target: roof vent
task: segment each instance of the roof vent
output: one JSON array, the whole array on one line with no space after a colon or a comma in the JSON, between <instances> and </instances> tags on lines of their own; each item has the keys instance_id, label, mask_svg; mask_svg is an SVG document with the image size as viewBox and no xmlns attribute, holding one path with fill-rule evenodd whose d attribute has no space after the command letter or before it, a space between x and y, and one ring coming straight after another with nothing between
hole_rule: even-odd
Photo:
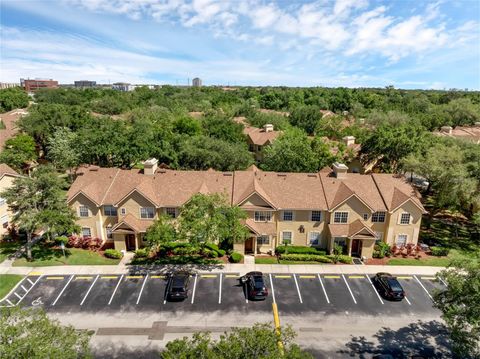
<instances>
[{"instance_id":1,"label":"roof vent","mask_svg":"<svg viewBox=\"0 0 480 359\"><path fill-rule=\"evenodd\" d=\"M263 126L264 132L272 132L274 131L274 127L273 124L266 124Z\"/></svg>"},{"instance_id":2,"label":"roof vent","mask_svg":"<svg viewBox=\"0 0 480 359\"><path fill-rule=\"evenodd\" d=\"M343 179L347 177L347 175L348 167L344 164L337 162L336 161L333 165L333 172L335 177L339 179Z\"/></svg>"},{"instance_id":3,"label":"roof vent","mask_svg":"<svg viewBox=\"0 0 480 359\"><path fill-rule=\"evenodd\" d=\"M480 122L475 122L474 125L476 127L480 127Z\"/></svg>"}]
</instances>

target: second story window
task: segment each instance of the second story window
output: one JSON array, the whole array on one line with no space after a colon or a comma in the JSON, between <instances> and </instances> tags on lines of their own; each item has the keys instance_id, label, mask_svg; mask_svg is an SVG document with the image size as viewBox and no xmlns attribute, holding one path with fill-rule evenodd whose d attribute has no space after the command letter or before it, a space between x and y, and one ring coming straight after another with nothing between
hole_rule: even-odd
<instances>
[{"instance_id":1,"label":"second story window","mask_svg":"<svg viewBox=\"0 0 480 359\"><path fill-rule=\"evenodd\" d=\"M405 225L410 224L410 219L411 217L409 213L404 212L403 214L402 212L400 219L400 223L401 225Z\"/></svg>"},{"instance_id":2,"label":"second story window","mask_svg":"<svg viewBox=\"0 0 480 359\"><path fill-rule=\"evenodd\" d=\"M271 212L265 211L255 211L255 221L258 222L267 222L271 221Z\"/></svg>"},{"instance_id":3,"label":"second story window","mask_svg":"<svg viewBox=\"0 0 480 359\"><path fill-rule=\"evenodd\" d=\"M87 206L85 206L81 205L80 207L79 205L79 217L89 217L89 211Z\"/></svg>"},{"instance_id":4,"label":"second story window","mask_svg":"<svg viewBox=\"0 0 480 359\"><path fill-rule=\"evenodd\" d=\"M348 212L335 212L334 215L334 223L340 224L344 224L348 223Z\"/></svg>"},{"instance_id":5,"label":"second story window","mask_svg":"<svg viewBox=\"0 0 480 359\"><path fill-rule=\"evenodd\" d=\"M283 211L283 221L293 221L293 211Z\"/></svg>"},{"instance_id":6,"label":"second story window","mask_svg":"<svg viewBox=\"0 0 480 359\"><path fill-rule=\"evenodd\" d=\"M368 213L364 213L363 216L363 220L366 221L367 221L369 217Z\"/></svg>"},{"instance_id":7,"label":"second story window","mask_svg":"<svg viewBox=\"0 0 480 359\"><path fill-rule=\"evenodd\" d=\"M382 211L380 212L374 212L372 215L372 222L377 223L381 223L385 222L386 213Z\"/></svg>"},{"instance_id":8,"label":"second story window","mask_svg":"<svg viewBox=\"0 0 480 359\"><path fill-rule=\"evenodd\" d=\"M312 211L311 214L311 221L317 222L321 221L321 211Z\"/></svg>"},{"instance_id":9,"label":"second story window","mask_svg":"<svg viewBox=\"0 0 480 359\"><path fill-rule=\"evenodd\" d=\"M155 208L153 207L144 207L140 208L140 217L143 219L153 219L155 215Z\"/></svg>"},{"instance_id":10,"label":"second story window","mask_svg":"<svg viewBox=\"0 0 480 359\"><path fill-rule=\"evenodd\" d=\"M165 208L165 212L168 216L172 218L176 218L177 217L177 213L176 208L172 207L168 208Z\"/></svg>"},{"instance_id":11,"label":"second story window","mask_svg":"<svg viewBox=\"0 0 480 359\"><path fill-rule=\"evenodd\" d=\"M127 211L126 212L126 208L122 207L120 210L121 215L126 215Z\"/></svg>"},{"instance_id":12,"label":"second story window","mask_svg":"<svg viewBox=\"0 0 480 359\"><path fill-rule=\"evenodd\" d=\"M4 198L0 197L0 206L2 206L6 204L6 200Z\"/></svg>"},{"instance_id":13,"label":"second story window","mask_svg":"<svg viewBox=\"0 0 480 359\"><path fill-rule=\"evenodd\" d=\"M110 205L106 205L105 207L104 205L104 214L107 216L117 216L117 208L114 208L116 207Z\"/></svg>"}]
</instances>

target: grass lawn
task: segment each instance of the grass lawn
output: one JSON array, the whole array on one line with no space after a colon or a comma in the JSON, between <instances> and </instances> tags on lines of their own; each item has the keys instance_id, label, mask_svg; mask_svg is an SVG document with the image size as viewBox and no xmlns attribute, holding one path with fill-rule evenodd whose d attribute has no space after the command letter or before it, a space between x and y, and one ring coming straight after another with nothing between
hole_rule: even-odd
<instances>
[{"instance_id":1,"label":"grass lawn","mask_svg":"<svg viewBox=\"0 0 480 359\"><path fill-rule=\"evenodd\" d=\"M16 252L18 248L23 244L19 242L0 242L0 263L4 261L8 256Z\"/></svg>"},{"instance_id":2,"label":"grass lawn","mask_svg":"<svg viewBox=\"0 0 480 359\"><path fill-rule=\"evenodd\" d=\"M0 299L2 299L5 295L9 293L12 288L24 277L20 275L7 274L3 274L1 275L0 276Z\"/></svg>"},{"instance_id":3,"label":"grass lawn","mask_svg":"<svg viewBox=\"0 0 480 359\"><path fill-rule=\"evenodd\" d=\"M27 261L26 258L19 258L13 262L13 266L27 266L31 267L40 266L76 265L115 265L119 263L121 259L112 259L104 257L102 254L88 250L75 248L71 248L65 249L66 258L63 254L62 250L54 247L51 247L45 244L37 245L32 249L33 261Z\"/></svg>"}]
</instances>

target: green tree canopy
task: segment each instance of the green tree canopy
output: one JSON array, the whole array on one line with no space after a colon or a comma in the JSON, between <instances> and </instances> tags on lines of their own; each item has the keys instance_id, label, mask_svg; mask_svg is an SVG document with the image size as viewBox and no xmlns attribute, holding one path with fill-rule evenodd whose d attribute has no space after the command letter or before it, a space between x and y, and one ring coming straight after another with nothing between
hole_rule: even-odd
<instances>
[{"instance_id":1,"label":"green tree canopy","mask_svg":"<svg viewBox=\"0 0 480 359\"><path fill-rule=\"evenodd\" d=\"M15 137L11 138L6 141L4 150L0 154L0 162L8 164L9 166L18 171L22 171L30 163L37 160L38 158L35 141L32 137L26 134L17 134Z\"/></svg>"},{"instance_id":2,"label":"green tree canopy","mask_svg":"<svg viewBox=\"0 0 480 359\"><path fill-rule=\"evenodd\" d=\"M298 106L290 113L289 120L291 124L302 129L309 135L313 135L317 126L319 122L322 118L322 114L319 108L315 106Z\"/></svg>"},{"instance_id":3,"label":"green tree canopy","mask_svg":"<svg viewBox=\"0 0 480 359\"><path fill-rule=\"evenodd\" d=\"M81 156L77 144L78 135L70 130L69 128L58 128L52 136L48 140L48 157L57 169L63 171L69 169L71 174L73 169L79 165Z\"/></svg>"},{"instance_id":4,"label":"green tree canopy","mask_svg":"<svg viewBox=\"0 0 480 359\"><path fill-rule=\"evenodd\" d=\"M292 359L302 359L313 358L310 354L300 349L298 345L293 342L296 335L291 327L285 327L281 329L281 335L280 340L283 345L283 354L278 345L278 337L273 327L269 324L257 324L250 328L235 328L230 332L221 335L219 340L212 340L209 333L195 333L191 339L185 337L182 339L177 339L167 343L166 348L161 354L162 359L183 359L198 358L221 359L256 359L260 358L265 359L275 359L279 358Z\"/></svg>"},{"instance_id":5,"label":"green tree canopy","mask_svg":"<svg viewBox=\"0 0 480 359\"><path fill-rule=\"evenodd\" d=\"M12 87L14 88L0 89L0 113L6 112L18 108L24 108L28 106L29 102L29 98L26 92L22 88L18 87Z\"/></svg>"},{"instance_id":6,"label":"green tree canopy","mask_svg":"<svg viewBox=\"0 0 480 359\"><path fill-rule=\"evenodd\" d=\"M177 238L177 233L175 228L173 224L172 218L166 215L161 215L147 230L144 239L146 242L148 247L156 251L160 249L163 244L174 242Z\"/></svg>"},{"instance_id":7,"label":"green tree canopy","mask_svg":"<svg viewBox=\"0 0 480 359\"><path fill-rule=\"evenodd\" d=\"M62 326L58 321L49 319L44 311L39 309L24 309L18 306L0 308L0 357L4 359L31 358L62 358L69 359L92 358L89 345L90 335L86 330L78 330L71 326Z\"/></svg>"}]
</instances>

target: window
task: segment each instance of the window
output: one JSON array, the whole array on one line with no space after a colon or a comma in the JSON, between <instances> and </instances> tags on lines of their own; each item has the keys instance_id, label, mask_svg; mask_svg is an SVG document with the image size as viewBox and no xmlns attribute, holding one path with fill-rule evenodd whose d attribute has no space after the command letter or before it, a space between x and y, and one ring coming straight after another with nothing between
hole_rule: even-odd
<instances>
[{"instance_id":1,"label":"window","mask_svg":"<svg viewBox=\"0 0 480 359\"><path fill-rule=\"evenodd\" d=\"M255 148L253 144L249 144L249 150L250 152L254 152L255 150Z\"/></svg>"},{"instance_id":2,"label":"window","mask_svg":"<svg viewBox=\"0 0 480 359\"><path fill-rule=\"evenodd\" d=\"M285 244L291 244L292 240L292 232L290 231L283 231L282 234L282 243Z\"/></svg>"},{"instance_id":3,"label":"window","mask_svg":"<svg viewBox=\"0 0 480 359\"><path fill-rule=\"evenodd\" d=\"M142 219L153 219L155 214L155 208L153 207L144 207L140 208L140 215Z\"/></svg>"},{"instance_id":4,"label":"window","mask_svg":"<svg viewBox=\"0 0 480 359\"><path fill-rule=\"evenodd\" d=\"M321 221L321 211L312 211L311 214L311 221L317 222Z\"/></svg>"},{"instance_id":5,"label":"window","mask_svg":"<svg viewBox=\"0 0 480 359\"><path fill-rule=\"evenodd\" d=\"M120 209L121 215L126 215L127 211L126 212L126 208L122 208Z\"/></svg>"},{"instance_id":6,"label":"window","mask_svg":"<svg viewBox=\"0 0 480 359\"><path fill-rule=\"evenodd\" d=\"M342 247L342 254L345 254L347 251L347 245L346 238L344 237L335 237L334 240L334 244Z\"/></svg>"},{"instance_id":7,"label":"window","mask_svg":"<svg viewBox=\"0 0 480 359\"><path fill-rule=\"evenodd\" d=\"M113 237L112 234L112 229L111 227L107 227L106 230L106 232L107 238L111 239Z\"/></svg>"},{"instance_id":8,"label":"window","mask_svg":"<svg viewBox=\"0 0 480 359\"><path fill-rule=\"evenodd\" d=\"M408 213L402 213L400 219L400 223L401 225L405 225L410 224L410 214Z\"/></svg>"},{"instance_id":9,"label":"window","mask_svg":"<svg viewBox=\"0 0 480 359\"><path fill-rule=\"evenodd\" d=\"M377 244L383 241L383 232L375 232L376 239L375 243Z\"/></svg>"},{"instance_id":10,"label":"window","mask_svg":"<svg viewBox=\"0 0 480 359\"><path fill-rule=\"evenodd\" d=\"M310 245L319 245L320 241L320 232L310 232L309 235L309 239Z\"/></svg>"},{"instance_id":11,"label":"window","mask_svg":"<svg viewBox=\"0 0 480 359\"><path fill-rule=\"evenodd\" d=\"M0 206L2 206L6 204L6 200L4 198L0 197Z\"/></svg>"},{"instance_id":12,"label":"window","mask_svg":"<svg viewBox=\"0 0 480 359\"><path fill-rule=\"evenodd\" d=\"M334 223L347 223L348 221L348 212L335 212L334 215Z\"/></svg>"},{"instance_id":13,"label":"window","mask_svg":"<svg viewBox=\"0 0 480 359\"><path fill-rule=\"evenodd\" d=\"M283 221L293 221L293 211L283 211Z\"/></svg>"},{"instance_id":14,"label":"window","mask_svg":"<svg viewBox=\"0 0 480 359\"><path fill-rule=\"evenodd\" d=\"M369 217L368 213L364 213L363 216L363 220L366 221L367 221Z\"/></svg>"},{"instance_id":15,"label":"window","mask_svg":"<svg viewBox=\"0 0 480 359\"><path fill-rule=\"evenodd\" d=\"M269 237L270 236L264 235L257 237L257 245L268 245L270 244Z\"/></svg>"},{"instance_id":16,"label":"window","mask_svg":"<svg viewBox=\"0 0 480 359\"><path fill-rule=\"evenodd\" d=\"M407 242L407 235L405 234L400 234L398 235L397 236L396 245L400 247L403 246L405 246Z\"/></svg>"},{"instance_id":17,"label":"window","mask_svg":"<svg viewBox=\"0 0 480 359\"><path fill-rule=\"evenodd\" d=\"M80 207L79 205L79 217L88 217L89 215L89 211L87 206L85 206L81 205Z\"/></svg>"},{"instance_id":18,"label":"window","mask_svg":"<svg viewBox=\"0 0 480 359\"><path fill-rule=\"evenodd\" d=\"M385 222L385 216L386 216L385 212L374 212L372 216L372 222L377 223L381 223Z\"/></svg>"},{"instance_id":19,"label":"window","mask_svg":"<svg viewBox=\"0 0 480 359\"><path fill-rule=\"evenodd\" d=\"M104 205L104 214L107 216L113 216L113 217L117 216L117 208L114 208L116 207L110 205L106 205L105 207Z\"/></svg>"},{"instance_id":20,"label":"window","mask_svg":"<svg viewBox=\"0 0 480 359\"><path fill-rule=\"evenodd\" d=\"M271 221L271 212L263 211L256 211L255 214L255 221L258 222L267 222Z\"/></svg>"},{"instance_id":21,"label":"window","mask_svg":"<svg viewBox=\"0 0 480 359\"><path fill-rule=\"evenodd\" d=\"M177 217L177 213L176 208L172 207L168 208L165 208L165 210L166 214L172 218L176 218Z\"/></svg>"},{"instance_id":22,"label":"window","mask_svg":"<svg viewBox=\"0 0 480 359\"><path fill-rule=\"evenodd\" d=\"M83 227L85 228L82 228L82 236L85 237L91 237L91 229L87 227Z\"/></svg>"},{"instance_id":23,"label":"window","mask_svg":"<svg viewBox=\"0 0 480 359\"><path fill-rule=\"evenodd\" d=\"M7 213L6 215L5 215L0 218L0 222L3 228L7 228L8 226L9 221L9 217Z\"/></svg>"}]
</instances>

